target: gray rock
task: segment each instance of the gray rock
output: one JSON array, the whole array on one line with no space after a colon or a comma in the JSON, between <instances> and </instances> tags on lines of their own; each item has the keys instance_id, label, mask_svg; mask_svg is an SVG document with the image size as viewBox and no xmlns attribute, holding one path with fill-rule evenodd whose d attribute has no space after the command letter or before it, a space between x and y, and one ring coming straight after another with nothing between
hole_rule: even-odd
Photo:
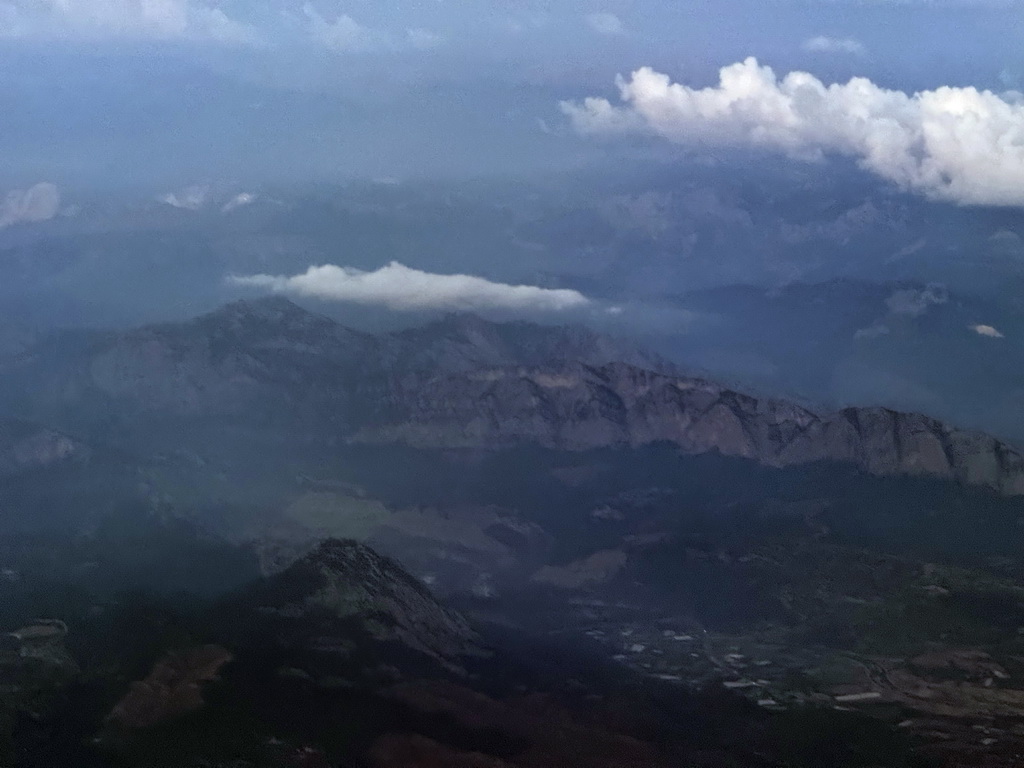
<instances>
[{"instance_id":1,"label":"gray rock","mask_svg":"<svg viewBox=\"0 0 1024 768\"><path fill-rule=\"evenodd\" d=\"M881 476L911 475L953 479L967 484L987 487L1007 495L1024 495L1024 456L1013 447L984 434L957 429L929 417L877 408L851 408L823 415L788 402L745 395L704 380L665 375L618 363L597 367L575 364L541 368L500 368L422 378L391 397L400 406L378 420L368 419L353 439L370 443L398 443L425 448L503 447L531 443L554 449L581 450L618 445L643 445L666 441L693 455L710 452L750 459L767 466L783 467L822 461L849 462L869 473Z\"/></svg>"}]
</instances>

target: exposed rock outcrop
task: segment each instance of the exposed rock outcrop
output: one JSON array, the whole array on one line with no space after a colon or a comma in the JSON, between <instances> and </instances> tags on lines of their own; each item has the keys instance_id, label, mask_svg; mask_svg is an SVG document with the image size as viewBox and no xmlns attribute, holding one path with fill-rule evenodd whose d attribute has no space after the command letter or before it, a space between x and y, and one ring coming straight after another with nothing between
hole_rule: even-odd
<instances>
[{"instance_id":1,"label":"exposed rock outcrop","mask_svg":"<svg viewBox=\"0 0 1024 768\"><path fill-rule=\"evenodd\" d=\"M668 441L689 454L714 452L753 460L765 465L783 467L822 461L849 462L871 474L929 476L985 486L1007 495L1024 495L1024 457L1018 450L987 435L958 429L922 415L901 413L881 408L852 408L822 415L788 402L745 395L704 380L669 376L618 363L600 367L571 364L558 367L488 369L463 374L426 377L389 398L389 410L364 424L355 439L375 443L400 443L424 448L501 447L530 443L556 449L579 450L618 445L642 445Z\"/></svg>"},{"instance_id":2,"label":"exposed rock outcrop","mask_svg":"<svg viewBox=\"0 0 1024 768\"><path fill-rule=\"evenodd\" d=\"M107 722L129 729L139 729L148 728L200 709L204 705L203 687L216 679L221 668L233 659L232 653L214 644L169 654L156 663L152 671L144 680L133 683L131 689L116 705L107 718Z\"/></svg>"}]
</instances>

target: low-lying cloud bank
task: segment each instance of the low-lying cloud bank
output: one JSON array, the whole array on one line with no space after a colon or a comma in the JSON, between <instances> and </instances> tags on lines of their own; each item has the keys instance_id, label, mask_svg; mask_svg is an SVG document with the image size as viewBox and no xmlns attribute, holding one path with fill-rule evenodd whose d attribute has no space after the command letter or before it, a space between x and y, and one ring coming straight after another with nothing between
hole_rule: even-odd
<instances>
[{"instance_id":1,"label":"low-lying cloud bank","mask_svg":"<svg viewBox=\"0 0 1024 768\"><path fill-rule=\"evenodd\" d=\"M49 183L39 183L26 190L17 190L9 192L4 198L0 198L0 229L19 223L31 223L47 221L55 217L60 211L61 196L57 187Z\"/></svg>"},{"instance_id":2,"label":"low-lying cloud bank","mask_svg":"<svg viewBox=\"0 0 1024 768\"><path fill-rule=\"evenodd\" d=\"M830 154L854 157L864 169L907 190L935 199L970 205L1024 206L1024 101L978 88L945 87L913 94L882 88L865 78L852 78L848 83L827 85L807 72L793 72L780 79L771 69L751 58L722 68L718 86L699 89L672 82L668 76L645 67L618 81L622 105L614 105L605 98L588 98L582 102L562 102L562 110L581 134L650 133L683 145L762 148L805 160L818 160Z\"/></svg>"},{"instance_id":3,"label":"low-lying cloud bank","mask_svg":"<svg viewBox=\"0 0 1024 768\"><path fill-rule=\"evenodd\" d=\"M420 310L509 310L562 311L581 308L590 305L592 301L577 291L568 289L550 289L533 286L496 283L477 276L458 274L451 275L431 273L411 268L397 262L392 263L370 272L347 267L328 265L310 267L305 273L293 276L254 275L229 277L232 284L327 300L385 307L395 310L411 311Z\"/></svg>"}]
</instances>

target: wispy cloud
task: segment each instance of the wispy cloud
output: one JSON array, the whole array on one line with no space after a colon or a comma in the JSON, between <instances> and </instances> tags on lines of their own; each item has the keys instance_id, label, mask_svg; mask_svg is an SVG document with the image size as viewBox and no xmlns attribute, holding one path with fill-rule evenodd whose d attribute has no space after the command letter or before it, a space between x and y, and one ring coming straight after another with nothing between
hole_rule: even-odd
<instances>
[{"instance_id":1,"label":"wispy cloud","mask_svg":"<svg viewBox=\"0 0 1024 768\"><path fill-rule=\"evenodd\" d=\"M420 50L427 50L439 47L446 42L445 37L431 30L423 28L415 28L407 30L406 39L409 45L414 48Z\"/></svg>"},{"instance_id":2,"label":"wispy cloud","mask_svg":"<svg viewBox=\"0 0 1024 768\"><path fill-rule=\"evenodd\" d=\"M944 285L933 283L922 289L912 288L902 289L894 291L885 302L890 314L919 317L925 314L931 306L943 305L949 301L949 291Z\"/></svg>"},{"instance_id":3,"label":"wispy cloud","mask_svg":"<svg viewBox=\"0 0 1024 768\"><path fill-rule=\"evenodd\" d=\"M363 25L347 14L341 14L332 19L325 18L310 4L305 4L303 11L311 26L310 31L313 41L324 48L340 52L363 52L377 50L390 46L391 42L386 35Z\"/></svg>"},{"instance_id":4,"label":"wispy cloud","mask_svg":"<svg viewBox=\"0 0 1024 768\"><path fill-rule=\"evenodd\" d=\"M854 335L854 339L874 339L891 333L891 324L898 321L902 317L918 318L926 315L932 306L940 306L949 302L949 291L945 285L938 283L931 283L923 288L912 288L897 289L886 299L885 304L888 312L885 316L877 320L870 326L857 330Z\"/></svg>"},{"instance_id":5,"label":"wispy cloud","mask_svg":"<svg viewBox=\"0 0 1024 768\"><path fill-rule=\"evenodd\" d=\"M32 223L46 221L55 217L60 209L61 196L57 187L49 183L39 183L26 190L17 190L9 192L4 198L0 199L0 229L20 223Z\"/></svg>"},{"instance_id":6,"label":"wispy cloud","mask_svg":"<svg viewBox=\"0 0 1024 768\"><path fill-rule=\"evenodd\" d=\"M342 52L373 52L432 49L444 43L446 38L432 30L418 27L401 30L384 30L365 25L347 13L325 16L312 3L299 0L273 1L252 9L246 16L240 15L245 6L225 0L0 0L0 38L18 38L48 40L73 40L186 41L255 46L290 45L300 40L308 45L311 39L319 48ZM275 27L271 20L276 18L280 23Z\"/></svg>"},{"instance_id":7,"label":"wispy cloud","mask_svg":"<svg viewBox=\"0 0 1024 768\"><path fill-rule=\"evenodd\" d=\"M167 193L158 197L158 201L176 208L195 211L204 207L210 198L210 187L203 185L195 185L180 191Z\"/></svg>"},{"instance_id":8,"label":"wispy cloud","mask_svg":"<svg viewBox=\"0 0 1024 768\"><path fill-rule=\"evenodd\" d=\"M314 43L322 48L339 53L364 53L398 51L405 49L426 50L436 48L445 43L445 37L433 31L425 28L414 28L406 30L404 36L399 36L384 30L366 26L351 16L344 13L332 18L325 17L310 4L306 3L303 7L303 13L310 26L310 35Z\"/></svg>"},{"instance_id":9,"label":"wispy cloud","mask_svg":"<svg viewBox=\"0 0 1024 768\"><path fill-rule=\"evenodd\" d=\"M535 286L498 283L476 276L461 274L437 274L414 269L397 262L391 263L374 271L366 271L333 265L313 266L302 274L291 276L257 275L229 277L229 283L333 301L380 306L396 310L506 310L561 311L576 309L590 305L591 301L578 291L566 289L549 289Z\"/></svg>"},{"instance_id":10,"label":"wispy cloud","mask_svg":"<svg viewBox=\"0 0 1024 768\"><path fill-rule=\"evenodd\" d=\"M854 334L854 339L859 340L879 338L890 334L891 330L888 326L881 322L877 322L869 327L858 329Z\"/></svg>"},{"instance_id":11,"label":"wispy cloud","mask_svg":"<svg viewBox=\"0 0 1024 768\"><path fill-rule=\"evenodd\" d=\"M844 84L825 84L807 72L793 72L780 79L771 69L751 58L721 69L718 86L695 90L647 67L636 71L629 79L619 78L621 106L602 98L590 98L581 103L563 102L562 109L578 131L589 135L644 131L684 145L751 147L780 152L801 160L817 160L831 154L851 156L866 170L905 189L936 199L971 205L1024 205L1024 104L974 87L944 87L910 94L880 87L866 78L855 78Z\"/></svg>"},{"instance_id":12,"label":"wispy cloud","mask_svg":"<svg viewBox=\"0 0 1024 768\"><path fill-rule=\"evenodd\" d=\"M825 36L816 36L803 41L801 48L806 51L813 52L836 53L862 56L866 54L866 48L860 41L849 38L836 38Z\"/></svg>"},{"instance_id":13,"label":"wispy cloud","mask_svg":"<svg viewBox=\"0 0 1024 768\"><path fill-rule=\"evenodd\" d=\"M223 213L228 213L234 210L251 205L259 199L258 195L254 193L242 192L233 197L224 204L221 209Z\"/></svg>"},{"instance_id":14,"label":"wispy cloud","mask_svg":"<svg viewBox=\"0 0 1024 768\"><path fill-rule=\"evenodd\" d=\"M201 0L0 0L0 37L55 39L105 39L209 40L225 43L253 43L260 39L254 28L232 18L215 3Z\"/></svg>"},{"instance_id":15,"label":"wispy cloud","mask_svg":"<svg viewBox=\"0 0 1024 768\"><path fill-rule=\"evenodd\" d=\"M620 18L614 14L609 12L597 12L586 15L585 20L590 29L599 34L607 36L615 36L624 34L626 30L624 25Z\"/></svg>"}]
</instances>

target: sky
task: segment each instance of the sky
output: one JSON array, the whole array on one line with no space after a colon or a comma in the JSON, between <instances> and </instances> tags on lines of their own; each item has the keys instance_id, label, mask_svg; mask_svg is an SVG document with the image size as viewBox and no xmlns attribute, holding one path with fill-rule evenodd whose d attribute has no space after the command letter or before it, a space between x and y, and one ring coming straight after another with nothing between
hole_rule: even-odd
<instances>
[{"instance_id":1,"label":"sky","mask_svg":"<svg viewBox=\"0 0 1024 768\"><path fill-rule=\"evenodd\" d=\"M1005 92L1024 88L1024 3L1007 0L701 0L683 3L660 0L411 0L404 2L373 0L0 0L0 190L23 189L39 183L75 184L215 181L248 177L285 179L536 172L613 158L629 141L593 140L601 130L564 106L602 98L622 113L643 111L642 87L660 77L695 91L718 84L721 69L751 61L771 69L782 84L790 72L806 72L824 86L866 77L879 95L971 87L991 90L997 111ZM779 151L842 154L868 164L873 133L858 140L790 139ZM935 181L922 180L920 168L891 180L930 195L986 199L986 193L961 189L976 182L959 177L942 192L944 166ZM680 130L649 122L642 135L679 143ZM623 105L616 77L635 85L632 102ZM926 116L909 120L918 127L930 125ZM639 85L634 72L650 72Z\"/></svg>"},{"instance_id":2,"label":"sky","mask_svg":"<svg viewBox=\"0 0 1024 768\"><path fill-rule=\"evenodd\" d=\"M719 355L714 313L678 305L675 298L700 289L742 284L763 288L847 278L887 282L864 324L843 331L851 344L897 350L909 326L944 330L955 346L985 353L996 372L1023 327L1000 304L958 315L961 297L973 293L1020 308L1024 264L1024 0L0 0L0 319L55 324L122 324L194 314L236 297L275 294L388 324L394 317L455 310L587 323L616 333L679 334L710 327L708 359L730 374L775 366L739 348L735 363ZM843 397L893 390L891 370L868 360L855 384L840 375ZM903 404L923 408L934 401L926 394ZM474 180L464 185L430 184L433 179Z\"/></svg>"}]
</instances>

